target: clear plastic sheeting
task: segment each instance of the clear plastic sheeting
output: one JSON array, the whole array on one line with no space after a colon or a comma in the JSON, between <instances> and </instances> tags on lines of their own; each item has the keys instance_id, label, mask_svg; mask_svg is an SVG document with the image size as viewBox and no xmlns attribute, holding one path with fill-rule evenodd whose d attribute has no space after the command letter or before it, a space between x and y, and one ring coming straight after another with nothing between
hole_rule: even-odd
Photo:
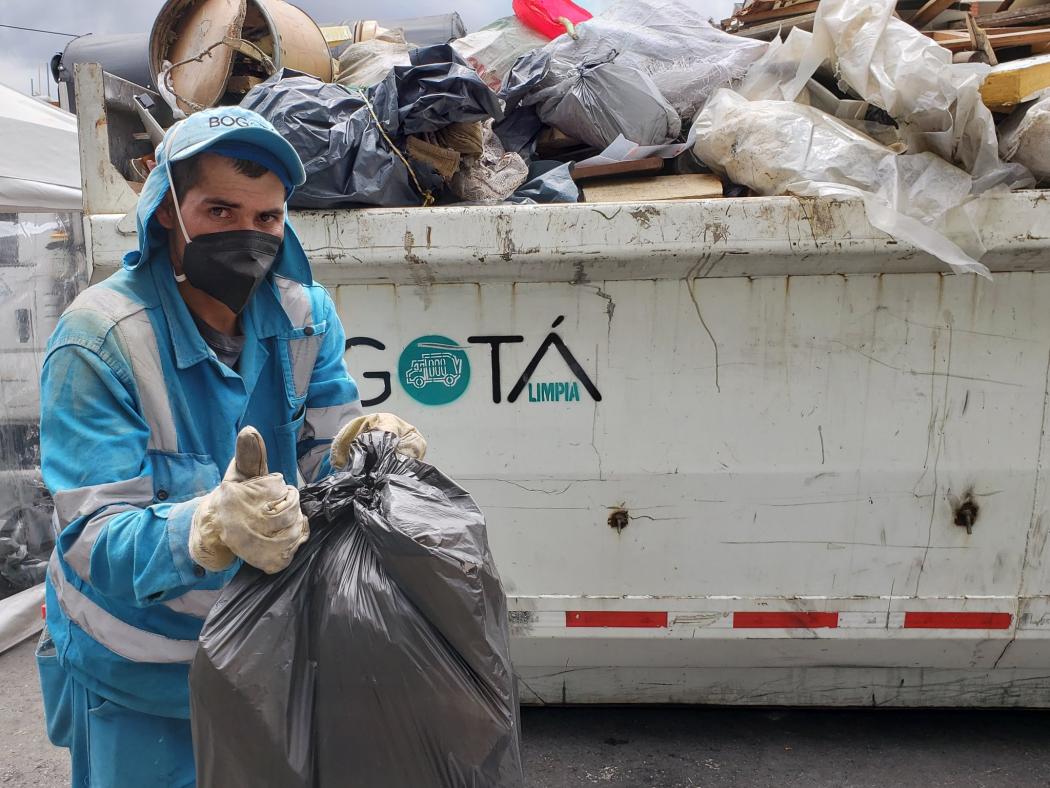
<instances>
[{"instance_id":1,"label":"clear plastic sheeting","mask_svg":"<svg viewBox=\"0 0 1050 788\"><path fill-rule=\"evenodd\" d=\"M862 199L872 225L896 238L904 240L950 264L957 271L990 276L988 269L944 234L944 228L955 211L969 199L972 180L968 174L932 153L898 154L819 109L788 101L766 100L751 101L726 88L713 97L696 119L694 153L708 165L762 195L794 194L801 196Z\"/></svg>"},{"instance_id":2,"label":"clear plastic sheeting","mask_svg":"<svg viewBox=\"0 0 1050 788\"><path fill-rule=\"evenodd\" d=\"M799 78L808 79L825 60L832 64L842 83L866 101L886 111L902 126L909 151L930 151L972 173L974 194L999 185L1020 188L1034 183L1026 169L1019 164L1006 164L1000 160L993 116L981 100L980 87L991 68L984 64L953 64L951 52L894 15L896 3L892 0L821 0L814 23L812 45L805 53Z\"/></svg>"},{"instance_id":3,"label":"clear plastic sheeting","mask_svg":"<svg viewBox=\"0 0 1050 788\"><path fill-rule=\"evenodd\" d=\"M405 40L401 30L382 30L374 39L348 45L341 51L336 61L336 76L335 81L341 84L362 87L371 87L380 83L395 66L410 66L409 45Z\"/></svg>"},{"instance_id":4,"label":"clear plastic sheeting","mask_svg":"<svg viewBox=\"0 0 1050 788\"><path fill-rule=\"evenodd\" d=\"M1006 160L1018 162L1028 168L1036 179L1042 182L1050 181L1050 95L1035 101L1019 106L999 127L1001 156Z\"/></svg>"},{"instance_id":5,"label":"clear plastic sheeting","mask_svg":"<svg viewBox=\"0 0 1050 788\"><path fill-rule=\"evenodd\" d=\"M0 332L0 598L43 582L47 562L56 538L52 524L52 501L42 482L40 472L39 423L41 409L39 379L47 341L64 308L87 283L86 260L81 242L80 213L0 213L0 314L5 315L6 329Z\"/></svg>"},{"instance_id":6,"label":"clear plastic sheeting","mask_svg":"<svg viewBox=\"0 0 1050 788\"><path fill-rule=\"evenodd\" d=\"M530 29L514 16L500 19L451 43L452 47L468 64L472 66L491 89L498 92L502 87L504 80L518 58L547 44L549 40Z\"/></svg>"},{"instance_id":7,"label":"clear plastic sheeting","mask_svg":"<svg viewBox=\"0 0 1050 788\"><path fill-rule=\"evenodd\" d=\"M190 674L192 717L198 785L202 788L273 785L285 788L374 787L520 788L523 782L517 696L510 658L507 602L488 546L485 519L470 495L432 466L396 453L397 436L373 430L355 440L348 468L301 490L302 508L310 519L311 535L285 571L270 576L246 565L228 586L206 622Z\"/></svg>"}]
</instances>

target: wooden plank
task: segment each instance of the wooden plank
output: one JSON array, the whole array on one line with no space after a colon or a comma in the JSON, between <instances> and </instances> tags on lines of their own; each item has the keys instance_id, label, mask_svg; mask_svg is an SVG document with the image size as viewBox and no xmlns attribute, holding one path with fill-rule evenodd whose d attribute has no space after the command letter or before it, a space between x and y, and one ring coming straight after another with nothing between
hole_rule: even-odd
<instances>
[{"instance_id":1,"label":"wooden plank","mask_svg":"<svg viewBox=\"0 0 1050 788\"><path fill-rule=\"evenodd\" d=\"M636 178L599 183L583 187L585 202L641 202L671 200L716 198L723 196L723 187L720 179L716 176L704 174L687 174Z\"/></svg>"},{"instance_id":2,"label":"wooden plank","mask_svg":"<svg viewBox=\"0 0 1050 788\"><path fill-rule=\"evenodd\" d=\"M989 108L998 111L1005 111L1030 98L1036 93L1050 87L1050 56L1044 55L1005 63L995 66L981 87L982 99Z\"/></svg>"},{"instance_id":3,"label":"wooden plank","mask_svg":"<svg viewBox=\"0 0 1050 788\"><path fill-rule=\"evenodd\" d=\"M656 173L662 171L665 162L662 158L648 158L607 164L585 165L574 165L572 172L572 178L578 182L596 178L617 175L624 175L628 174L637 176L649 173Z\"/></svg>"},{"instance_id":4,"label":"wooden plank","mask_svg":"<svg viewBox=\"0 0 1050 788\"><path fill-rule=\"evenodd\" d=\"M948 9L956 0L928 0L911 18L908 22L917 28L923 28L931 22L944 11Z\"/></svg>"},{"instance_id":5,"label":"wooden plank","mask_svg":"<svg viewBox=\"0 0 1050 788\"><path fill-rule=\"evenodd\" d=\"M1041 28L1035 29L1025 28L1018 31L990 33L988 37L990 44L996 49L1018 46L1041 45L1050 43L1050 28ZM970 36L964 34L960 35L960 31L929 31L932 37L942 46L952 51L964 51L971 48Z\"/></svg>"},{"instance_id":6,"label":"wooden plank","mask_svg":"<svg viewBox=\"0 0 1050 788\"><path fill-rule=\"evenodd\" d=\"M786 32L796 27L812 32L816 13L812 13L781 20L777 20L734 31L736 35L759 40L771 40L778 35L781 31Z\"/></svg>"},{"instance_id":7,"label":"wooden plank","mask_svg":"<svg viewBox=\"0 0 1050 788\"><path fill-rule=\"evenodd\" d=\"M808 0L808 1L782 7L748 13L740 12L735 18L744 25L749 25L767 20L784 18L806 13L815 12L819 4L819 0Z\"/></svg>"},{"instance_id":8,"label":"wooden plank","mask_svg":"<svg viewBox=\"0 0 1050 788\"><path fill-rule=\"evenodd\" d=\"M1034 24L1050 20L1050 3L1046 3L1029 9L1011 10L980 16L976 20L978 25L984 28Z\"/></svg>"}]
</instances>

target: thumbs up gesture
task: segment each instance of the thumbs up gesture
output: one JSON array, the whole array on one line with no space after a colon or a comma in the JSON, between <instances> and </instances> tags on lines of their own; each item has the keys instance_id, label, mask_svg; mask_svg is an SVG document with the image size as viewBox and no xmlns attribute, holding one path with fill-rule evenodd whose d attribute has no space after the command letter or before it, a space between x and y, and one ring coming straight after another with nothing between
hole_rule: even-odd
<instances>
[{"instance_id":1,"label":"thumbs up gesture","mask_svg":"<svg viewBox=\"0 0 1050 788\"><path fill-rule=\"evenodd\" d=\"M247 426L238 434L235 455L220 485L201 498L192 521L189 544L190 556L201 566L210 571L220 571L230 566L236 557L270 574L280 571L289 564L297 549L309 536L308 521L300 510L298 489L285 483L281 473L268 473L265 444L259 431Z\"/></svg>"}]
</instances>

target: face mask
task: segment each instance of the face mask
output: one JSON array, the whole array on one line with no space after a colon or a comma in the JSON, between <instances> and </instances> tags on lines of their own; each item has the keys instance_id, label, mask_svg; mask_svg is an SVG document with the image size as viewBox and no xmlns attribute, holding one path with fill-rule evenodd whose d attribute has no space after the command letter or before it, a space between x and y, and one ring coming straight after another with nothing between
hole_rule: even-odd
<instances>
[{"instance_id":1,"label":"face mask","mask_svg":"<svg viewBox=\"0 0 1050 788\"><path fill-rule=\"evenodd\" d=\"M271 268L281 245L281 239L269 233L251 230L236 230L199 235L187 244L183 254L183 277L176 276L177 282L186 279L195 287L223 303L237 315L242 311Z\"/></svg>"}]
</instances>

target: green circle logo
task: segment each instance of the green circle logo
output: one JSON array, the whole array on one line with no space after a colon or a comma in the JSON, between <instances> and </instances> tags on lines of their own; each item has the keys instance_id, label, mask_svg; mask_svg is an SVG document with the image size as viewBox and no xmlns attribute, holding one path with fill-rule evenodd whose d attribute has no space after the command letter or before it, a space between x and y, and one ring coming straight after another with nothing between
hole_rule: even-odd
<instances>
[{"instance_id":1,"label":"green circle logo","mask_svg":"<svg viewBox=\"0 0 1050 788\"><path fill-rule=\"evenodd\" d=\"M407 345L400 356L398 366L398 377L402 387L414 400L426 405L442 405L450 403L462 396L470 382L470 367L467 355L461 347L450 338L438 335L428 335L416 339Z\"/></svg>"}]
</instances>

